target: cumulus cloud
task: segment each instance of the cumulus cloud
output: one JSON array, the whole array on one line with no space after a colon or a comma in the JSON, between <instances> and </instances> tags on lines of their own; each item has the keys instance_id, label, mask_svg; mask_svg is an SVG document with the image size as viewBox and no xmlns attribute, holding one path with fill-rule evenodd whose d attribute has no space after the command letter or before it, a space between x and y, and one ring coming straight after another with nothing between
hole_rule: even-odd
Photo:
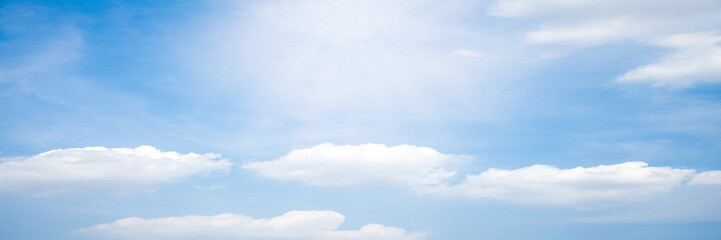
<instances>
[{"instance_id":1,"label":"cumulus cloud","mask_svg":"<svg viewBox=\"0 0 721 240\"><path fill-rule=\"evenodd\" d=\"M622 82L649 82L657 86L664 85L687 87L699 82L719 82L719 68L721 64L721 51L718 46L719 35L707 33L717 29L721 24L721 2L709 0L676 1L672 0L656 1L639 0L627 1L569 1L547 0L538 1L530 0L499 0L488 10L491 16L531 19L540 21L538 29L527 32L527 38L530 42L545 44L560 44L579 47L590 46L623 41L627 41L654 46L674 49L673 53L661 58L658 62L636 68L617 78Z\"/></svg>"},{"instance_id":2,"label":"cumulus cloud","mask_svg":"<svg viewBox=\"0 0 721 240\"><path fill-rule=\"evenodd\" d=\"M428 193L449 196L458 196L474 198L487 198L507 200L524 203L559 205L590 205L620 202L630 202L644 200L661 193L668 192L681 185L695 174L695 170L683 169L676 169L668 167L649 167L645 162L627 162L613 165L602 165L588 168L580 167L569 169L561 169L546 165L538 165L512 170L497 169L493 168L476 175L468 175L462 183L452 186L440 186L428 188Z\"/></svg>"},{"instance_id":3,"label":"cumulus cloud","mask_svg":"<svg viewBox=\"0 0 721 240\"><path fill-rule=\"evenodd\" d=\"M102 224L78 230L79 233L97 235L113 239L142 239L146 240L183 239L252 239L256 240L267 239L279 240L283 239L292 240L416 240L425 239L425 233L409 232L403 229L375 224L368 224L357 230L336 230L344 221L344 216L336 212L330 211L291 211L283 215L267 219L256 219L242 215L230 214L222 214L211 216L199 216L193 215L177 217L146 219L134 217L121 219L111 223Z\"/></svg>"},{"instance_id":4,"label":"cumulus cloud","mask_svg":"<svg viewBox=\"0 0 721 240\"><path fill-rule=\"evenodd\" d=\"M147 187L156 183L171 182L180 178L200 173L216 171L228 171L231 164L228 160L220 159L220 155L211 153L207 154L182 154L175 152L163 152L151 146L142 146L135 148L116 148L96 147L74 148L54 150L28 157L5 158L0 165L0 191L13 191L35 193L50 193L54 192L89 188L98 189L109 189L129 187Z\"/></svg>"},{"instance_id":5,"label":"cumulus cloud","mask_svg":"<svg viewBox=\"0 0 721 240\"><path fill-rule=\"evenodd\" d=\"M326 186L343 186L369 184L380 184L406 187L418 194L441 197L454 197L484 199L497 199L529 204L580 206L599 206L609 204L645 201L687 185L706 184L721 184L721 171L710 171L697 174L696 170L667 167L652 167L644 162L627 162L618 164L562 169L552 166L539 164L517 169L509 170L491 168L478 174L469 174L457 184L452 183L457 172L446 169L452 164L472 157L463 155L443 154L431 148L408 145L402 145L389 147L381 144L339 145L325 143L309 148L294 150L284 156L272 161L256 161L245 164L243 168L255 171L262 177L280 180L295 180L309 185Z\"/></svg>"},{"instance_id":6,"label":"cumulus cloud","mask_svg":"<svg viewBox=\"0 0 721 240\"><path fill-rule=\"evenodd\" d=\"M284 156L272 161L258 161L245 164L244 168L256 171L260 176L282 180L297 180L307 184L329 186L342 186L356 184L384 184L402 186L414 186L438 184L455 175L456 172L447 170L445 167L460 160L471 158L467 156L440 153L432 148L409 145L401 145L389 147L382 144L338 145L327 143L308 148L294 150Z\"/></svg>"},{"instance_id":7,"label":"cumulus cloud","mask_svg":"<svg viewBox=\"0 0 721 240\"><path fill-rule=\"evenodd\" d=\"M702 172L695 176L693 178L688 184L691 185L717 185L715 184L721 185L721 171L705 171L707 172Z\"/></svg>"}]
</instances>

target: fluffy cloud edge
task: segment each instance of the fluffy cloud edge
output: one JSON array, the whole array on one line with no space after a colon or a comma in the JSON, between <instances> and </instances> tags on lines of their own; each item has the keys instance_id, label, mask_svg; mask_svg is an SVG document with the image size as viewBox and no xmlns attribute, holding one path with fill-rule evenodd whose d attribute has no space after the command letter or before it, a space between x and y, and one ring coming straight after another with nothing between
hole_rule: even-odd
<instances>
[{"instance_id":1,"label":"fluffy cloud edge","mask_svg":"<svg viewBox=\"0 0 721 240\"><path fill-rule=\"evenodd\" d=\"M467 175L464 181L456 185L445 185L429 186L420 190L424 193L442 197L460 197L480 199L493 199L504 200L526 204L581 206L595 206L609 204L645 201L661 194L667 193L685 185L697 176L695 170L666 167L650 167L646 162L626 162L618 164L562 169L552 166L539 164L517 169L509 170L491 168L479 174Z\"/></svg>"},{"instance_id":2,"label":"fluffy cloud edge","mask_svg":"<svg viewBox=\"0 0 721 240\"><path fill-rule=\"evenodd\" d=\"M443 154L431 148L408 145L401 145L390 147L381 144L339 145L327 143L307 148L294 150L284 156L272 161L246 163L243 167L257 172L260 176L277 180L294 180L308 185L323 186L343 186L373 184L390 185L407 188L411 191L419 194L439 197L456 197L478 199L494 199L529 204L577 206L593 206L646 201L670 192L687 185L708 184L721 181L714 171L697 174L696 170L665 167L650 166L644 162L627 162L615 164L563 169L548 165L539 164L511 170L492 168L477 174L466 175L459 183L451 184L456 173L444 169L460 159L471 159L464 155Z\"/></svg>"},{"instance_id":3,"label":"fluffy cloud edge","mask_svg":"<svg viewBox=\"0 0 721 240\"><path fill-rule=\"evenodd\" d=\"M213 153L199 154L194 153L182 154L170 151L164 152L150 146L143 145L135 148L119 148L93 147L57 149L26 157L5 158L0 164L0 191L37 193L58 192L93 188L102 189L146 188L158 183L173 182L181 178L197 174L215 172L228 172L232 163L218 154Z\"/></svg>"},{"instance_id":4,"label":"fluffy cloud edge","mask_svg":"<svg viewBox=\"0 0 721 240\"><path fill-rule=\"evenodd\" d=\"M713 170L715 171L708 171L702 172L693 177L688 183L690 185L721 185L721 171L717 170Z\"/></svg>"},{"instance_id":5,"label":"fluffy cloud edge","mask_svg":"<svg viewBox=\"0 0 721 240\"><path fill-rule=\"evenodd\" d=\"M101 224L86 228L79 229L73 232L78 234L98 236L115 239L146 239L150 240L211 238L216 239L269 239L278 240L282 239L325 240L421 240L426 239L427 233L421 232L409 232L404 229L376 224L368 224L357 230L338 230L339 226L344 222L345 218L342 214L327 210L318 211L291 211L277 217L256 219L248 216L227 213L209 216L193 215L146 219L137 217L123 218L110 223Z\"/></svg>"},{"instance_id":6,"label":"fluffy cloud edge","mask_svg":"<svg viewBox=\"0 0 721 240\"><path fill-rule=\"evenodd\" d=\"M328 186L345 186L359 184L372 184L406 186L429 185L438 184L455 175L455 171L445 169L452 164L472 157L463 155L443 154L432 148L404 144L390 147L382 144L336 145L329 143L325 143L306 148L293 150L283 157L270 161L256 161L245 164L243 168L255 171L262 177L280 180L297 180L309 185Z\"/></svg>"}]
</instances>

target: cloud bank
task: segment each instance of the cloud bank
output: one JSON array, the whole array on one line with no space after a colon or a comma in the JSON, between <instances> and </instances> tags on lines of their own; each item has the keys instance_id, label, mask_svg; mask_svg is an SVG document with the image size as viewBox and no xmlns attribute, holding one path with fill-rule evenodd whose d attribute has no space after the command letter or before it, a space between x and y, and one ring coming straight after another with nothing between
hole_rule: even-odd
<instances>
[{"instance_id":1,"label":"cloud bank","mask_svg":"<svg viewBox=\"0 0 721 240\"><path fill-rule=\"evenodd\" d=\"M613 165L602 165L588 168L580 167L569 169L561 169L546 165L538 165L512 170L505 170L492 168L479 174L466 176L465 181L460 184L452 186L441 186L428 190L433 193L449 196L458 196L474 198L487 198L507 200L524 203L559 205L590 205L621 202L630 202L646 200L661 193L669 192L681 185L695 175L695 170L685 169L676 169L668 167L649 167L647 163L641 162L627 162Z\"/></svg>"},{"instance_id":2,"label":"cloud bank","mask_svg":"<svg viewBox=\"0 0 721 240\"><path fill-rule=\"evenodd\" d=\"M496 199L531 204L579 206L591 206L648 200L687 185L712 184L721 184L720 171L710 171L697 174L696 170L665 167L650 167L646 162L627 162L618 164L562 169L547 165L538 164L533 166L510 170L491 168L478 174L469 174L457 184L450 184L457 172L446 170L449 165L463 159L471 159L470 156L447 154L440 153L432 148L407 145L388 147L382 144L344 145L336 145L325 143L310 148L294 150L285 156L271 161L250 162L242 167L258 172L260 176L280 180L295 180L309 185L328 186L343 186L363 184L380 184L406 187L422 194L441 197L455 197L485 199Z\"/></svg>"},{"instance_id":3,"label":"cloud bank","mask_svg":"<svg viewBox=\"0 0 721 240\"><path fill-rule=\"evenodd\" d=\"M158 183L175 181L181 178L196 174L217 171L227 172L232 163L227 160L219 159L220 155L211 153L205 154L182 154L175 152L163 152L151 146L141 146L136 148L116 148L96 147L74 148L54 150L28 157L20 157L5 159L0 164L0 191L13 191L35 193L48 193L71 190L86 189L122 189L128 187L137 187L146 188Z\"/></svg>"},{"instance_id":4,"label":"cloud bank","mask_svg":"<svg viewBox=\"0 0 721 240\"><path fill-rule=\"evenodd\" d=\"M693 178L688 184L691 185L721 185L721 171L715 170L717 171L708 171L700 173Z\"/></svg>"},{"instance_id":5,"label":"cloud bank","mask_svg":"<svg viewBox=\"0 0 721 240\"><path fill-rule=\"evenodd\" d=\"M246 239L261 240L266 239L283 240L418 240L425 239L426 233L408 232L404 229L374 224L368 224L357 230L336 230L344 221L345 217L339 213L331 211L291 211L283 215L267 219L256 219L242 215L230 214L222 214L211 216L204 216L190 215L186 216L148 219L134 217L121 219L111 223L102 224L78 230L79 233L101 236L112 239L174 240L191 239Z\"/></svg>"},{"instance_id":6,"label":"cloud bank","mask_svg":"<svg viewBox=\"0 0 721 240\"><path fill-rule=\"evenodd\" d=\"M450 164L471 157L465 156L440 153L432 148L409 145L401 145L389 147L382 144L340 145L325 143L310 148L293 150L285 156L272 161L257 161L244 164L244 168L258 172L259 176L281 180L297 180L310 185L331 186L344 186L356 184L383 184L401 186L418 186L439 184L457 173L444 168Z\"/></svg>"}]
</instances>

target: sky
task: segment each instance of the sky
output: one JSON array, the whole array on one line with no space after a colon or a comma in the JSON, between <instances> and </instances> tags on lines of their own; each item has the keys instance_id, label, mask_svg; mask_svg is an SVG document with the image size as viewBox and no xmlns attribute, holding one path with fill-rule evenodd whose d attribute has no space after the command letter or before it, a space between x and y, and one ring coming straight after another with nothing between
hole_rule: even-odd
<instances>
[{"instance_id":1,"label":"sky","mask_svg":"<svg viewBox=\"0 0 721 240\"><path fill-rule=\"evenodd\" d=\"M147 1L7 1L0 1L0 239L119 239L148 240L216 239L277 240L666 239L721 239L721 2L714 0L576 0L397 0Z\"/></svg>"}]
</instances>

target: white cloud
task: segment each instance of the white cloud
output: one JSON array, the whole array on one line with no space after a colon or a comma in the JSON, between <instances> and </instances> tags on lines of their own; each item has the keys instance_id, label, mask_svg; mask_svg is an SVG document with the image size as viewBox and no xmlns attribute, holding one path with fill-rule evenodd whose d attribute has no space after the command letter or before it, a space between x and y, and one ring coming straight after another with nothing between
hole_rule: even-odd
<instances>
[{"instance_id":1,"label":"white cloud","mask_svg":"<svg viewBox=\"0 0 721 240\"><path fill-rule=\"evenodd\" d=\"M490 16L532 19L540 21L538 29L528 32L526 37L530 42L546 44L560 44L564 46L584 47L629 40L641 44L676 49L670 55L662 57L658 62L643 66L630 71L617 79L622 82L649 82L657 86L664 85L687 87L699 82L720 82L721 50L717 44L719 36L707 32L717 30L721 24L721 2L713 0L698 0L680 1L670 0L654 1L644 0L622 1L618 0L606 1L522 0L498 0L489 11ZM682 38L695 39L688 42ZM679 39L686 42L679 45Z\"/></svg>"},{"instance_id":2,"label":"white cloud","mask_svg":"<svg viewBox=\"0 0 721 240\"><path fill-rule=\"evenodd\" d=\"M242 215L228 214L223 214L212 216L201 216L191 215L187 216L147 219L134 217L121 219L114 222L77 230L80 233L98 235L114 239L140 239L144 240L185 239L252 239L256 240L269 239L278 240L282 239L311 240L416 240L425 239L425 233L408 232L404 229L374 224L365 225L359 230L336 230L344 221L344 216L336 212L330 211L291 211L283 215L267 219L256 219Z\"/></svg>"},{"instance_id":3,"label":"white cloud","mask_svg":"<svg viewBox=\"0 0 721 240\"><path fill-rule=\"evenodd\" d=\"M414 186L438 184L455 175L454 171L445 170L445 167L462 159L471 158L467 156L440 153L432 148L409 145L403 145L388 147L382 144L342 145L336 145L325 143L310 148L294 150L282 157L272 161L258 162L251 162L243 166L244 168L257 171L260 176L282 180L298 180L307 184L330 186L342 186L356 184L383 184L405 186Z\"/></svg>"},{"instance_id":4,"label":"white cloud","mask_svg":"<svg viewBox=\"0 0 721 240\"><path fill-rule=\"evenodd\" d=\"M622 82L650 82L658 86L666 85L684 87L689 86L696 82L721 82L721 45L721 36L710 33L695 33L693 34L683 34L671 36L658 42L658 45L677 49L675 52L655 63L639 67L626 73L617 79Z\"/></svg>"},{"instance_id":5,"label":"white cloud","mask_svg":"<svg viewBox=\"0 0 721 240\"><path fill-rule=\"evenodd\" d=\"M285 156L271 161L256 161L245 164L243 168L255 171L263 177L279 180L295 180L309 185L326 186L344 186L370 184L379 184L406 187L420 194L442 197L458 197L484 199L496 199L531 204L579 206L599 206L610 204L646 201L689 184L715 184L721 182L720 171L713 171L696 174L696 170L665 167L650 167L646 162L629 162L611 165L602 165L584 168L560 169L552 166L539 164L512 170L491 168L479 174L466 175L459 184L451 184L456 172L447 170L453 163L473 157L462 155L444 154L430 148L407 145L388 147L381 144L345 145L335 145L328 143L309 148L293 150Z\"/></svg>"},{"instance_id":6,"label":"white cloud","mask_svg":"<svg viewBox=\"0 0 721 240\"><path fill-rule=\"evenodd\" d=\"M149 187L156 183L171 182L190 175L207 172L218 171L228 171L231 164L228 160L221 159L219 154L180 154L176 152L162 152L150 146L141 146L136 148L115 148L95 147L75 148L54 150L28 157L20 157L5 159L0 164L0 191L13 191L39 194L81 189L122 189L126 187Z\"/></svg>"},{"instance_id":7,"label":"white cloud","mask_svg":"<svg viewBox=\"0 0 721 240\"><path fill-rule=\"evenodd\" d=\"M593 45L628 39L639 40L688 32L704 31L716 28L721 21L721 16L715 14L721 7L721 3L713 0L692 0L686 1L664 0L658 1L640 0L624 1L620 0L600 1L532 0L497 0L487 13L492 16L540 20L539 30L534 30L528 34L529 40L547 43L560 43L586 45Z\"/></svg>"},{"instance_id":8,"label":"white cloud","mask_svg":"<svg viewBox=\"0 0 721 240\"><path fill-rule=\"evenodd\" d=\"M428 193L444 196L458 196L474 198L487 198L507 200L524 203L558 205L574 205L579 206L623 202L631 202L645 200L658 194L668 192L681 185L695 174L695 170L683 169L676 169L668 167L649 167L643 162L627 162L622 164L610 165L603 165L587 168L579 167L571 169L561 169L546 165L538 165L512 170L505 170L492 168L477 175L468 175L463 183L452 186L439 186L428 188Z\"/></svg>"},{"instance_id":9,"label":"white cloud","mask_svg":"<svg viewBox=\"0 0 721 240\"><path fill-rule=\"evenodd\" d=\"M688 185L717 185L717 184L721 185L721 171L705 171L707 172L702 172L693 177L691 181L689 181Z\"/></svg>"}]
</instances>

